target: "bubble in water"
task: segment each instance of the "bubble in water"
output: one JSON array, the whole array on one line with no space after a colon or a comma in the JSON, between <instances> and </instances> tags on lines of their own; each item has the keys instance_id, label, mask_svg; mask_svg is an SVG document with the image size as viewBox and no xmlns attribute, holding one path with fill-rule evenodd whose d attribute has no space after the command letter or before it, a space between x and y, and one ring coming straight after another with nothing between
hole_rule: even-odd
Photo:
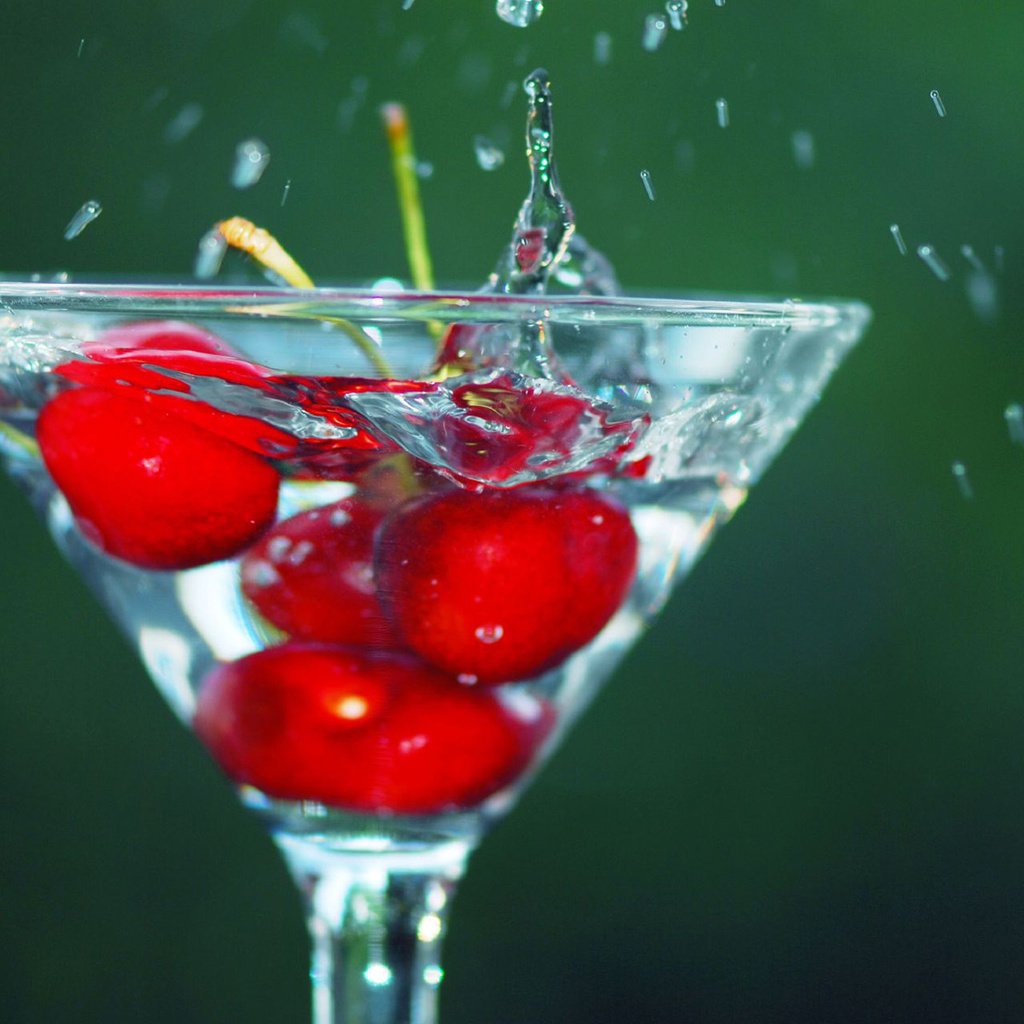
<instances>
[{"instance_id":1,"label":"bubble in water","mask_svg":"<svg viewBox=\"0 0 1024 1024\"><path fill-rule=\"evenodd\" d=\"M933 272L939 280L944 282L949 280L950 272L944 261L940 258L934 247L928 244L923 244L918 247L917 252L919 256Z\"/></svg>"},{"instance_id":2,"label":"bubble in water","mask_svg":"<svg viewBox=\"0 0 1024 1024\"><path fill-rule=\"evenodd\" d=\"M496 11L499 17L508 24L518 27L526 27L539 19L543 12L543 3L539 0L497 0Z\"/></svg>"},{"instance_id":3,"label":"bubble in water","mask_svg":"<svg viewBox=\"0 0 1024 1024\"><path fill-rule=\"evenodd\" d=\"M661 14L649 14L645 19L642 40L643 48L649 52L653 52L660 47L667 33L667 22Z\"/></svg>"},{"instance_id":4,"label":"bubble in water","mask_svg":"<svg viewBox=\"0 0 1024 1024\"><path fill-rule=\"evenodd\" d=\"M165 127L163 134L164 141L169 144L179 143L189 136L200 124L204 116L204 109L199 103L189 103L184 105Z\"/></svg>"},{"instance_id":5,"label":"bubble in water","mask_svg":"<svg viewBox=\"0 0 1024 1024\"><path fill-rule=\"evenodd\" d=\"M84 203L74 215L66 226L64 233L65 240L71 240L75 238L102 213L102 205L98 200L92 199Z\"/></svg>"},{"instance_id":6,"label":"bubble in water","mask_svg":"<svg viewBox=\"0 0 1024 1024\"><path fill-rule=\"evenodd\" d=\"M716 115L719 126L723 128L728 127L730 121L728 101L724 98L719 98L715 100Z\"/></svg>"},{"instance_id":7,"label":"bubble in water","mask_svg":"<svg viewBox=\"0 0 1024 1024\"><path fill-rule=\"evenodd\" d=\"M680 31L684 29L687 17L687 11L688 5L687 0L666 0L665 8L668 15L670 24L673 30Z\"/></svg>"},{"instance_id":8,"label":"bubble in water","mask_svg":"<svg viewBox=\"0 0 1024 1024\"><path fill-rule=\"evenodd\" d=\"M260 140L256 138L250 138L239 143L236 148L235 159L231 175L231 185L238 189L249 188L258 182L269 163L270 155L268 147Z\"/></svg>"},{"instance_id":9,"label":"bubble in water","mask_svg":"<svg viewBox=\"0 0 1024 1024\"><path fill-rule=\"evenodd\" d=\"M485 171L492 171L501 167L505 161L505 153L487 137L480 135L476 135L473 141L474 151L478 165Z\"/></svg>"},{"instance_id":10,"label":"bubble in water","mask_svg":"<svg viewBox=\"0 0 1024 1024\"><path fill-rule=\"evenodd\" d=\"M280 204L283 208L287 200L290 192L291 184L291 179L287 179L285 183L282 193Z\"/></svg>"},{"instance_id":11,"label":"bubble in water","mask_svg":"<svg viewBox=\"0 0 1024 1024\"><path fill-rule=\"evenodd\" d=\"M612 51L612 37L608 32L600 31L595 34L594 41L594 59L597 64L606 65L610 62Z\"/></svg>"},{"instance_id":12,"label":"bubble in water","mask_svg":"<svg viewBox=\"0 0 1024 1024\"><path fill-rule=\"evenodd\" d=\"M813 167L816 158L814 137L809 131L800 129L793 132L791 138L791 142L794 160L798 167L805 170Z\"/></svg>"},{"instance_id":13,"label":"bubble in water","mask_svg":"<svg viewBox=\"0 0 1024 1024\"><path fill-rule=\"evenodd\" d=\"M640 177L649 200L654 201L655 199L655 192L649 170L644 169L640 171Z\"/></svg>"},{"instance_id":14,"label":"bubble in water","mask_svg":"<svg viewBox=\"0 0 1024 1024\"><path fill-rule=\"evenodd\" d=\"M219 273L227 250L227 243L220 231L215 228L209 231L200 239L194 264L194 275L201 280L211 279Z\"/></svg>"},{"instance_id":15,"label":"bubble in water","mask_svg":"<svg viewBox=\"0 0 1024 1024\"><path fill-rule=\"evenodd\" d=\"M974 496L973 488L967 474L966 468L963 462L959 460L954 460L951 466L951 470L961 494L966 500L971 500Z\"/></svg>"},{"instance_id":16,"label":"bubble in water","mask_svg":"<svg viewBox=\"0 0 1024 1024\"><path fill-rule=\"evenodd\" d=\"M929 93L937 113L940 118L944 118L946 115L946 109L944 103L938 90L933 90Z\"/></svg>"},{"instance_id":17,"label":"bubble in water","mask_svg":"<svg viewBox=\"0 0 1024 1024\"><path fill-rule=\"evenodd\" d=\"M901 255L907 255L908 249L900 228L897 223L892 223L889 229L892 236Z\"/></svg>"},{"instance_id":18,"label":"bubble in water","mask_svg":"<svg viewBox=\"0 0 1024 1024\"><path fill-rule=\"evenodd\" d=\"M1004 414L1008 429L1011 442L1024 447L1024 407L1019 403L1012 403L1006 407Z\"/></svg>"}]
</instances>

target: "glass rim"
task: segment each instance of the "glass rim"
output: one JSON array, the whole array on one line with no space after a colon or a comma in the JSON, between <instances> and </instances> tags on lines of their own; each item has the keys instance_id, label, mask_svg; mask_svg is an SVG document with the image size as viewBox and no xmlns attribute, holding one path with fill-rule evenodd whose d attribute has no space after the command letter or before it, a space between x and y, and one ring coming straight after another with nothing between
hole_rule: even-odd
<instances>
[{"instance_id":1,"label":"glass rim","mask_svg":"<svg viewBox=\"0 0 1024 1024\"><path fill-rule=\"evenodd\" d=\"M267 286L142 283L97 283L0 281L0 313L102 313L128 316L223 317L245 316L294 318L304 320L320 318L373 319L451 323L545 322L598 326L644 325L829 328L840 326L865 327L872 313L864 302L842 298L806 300L732 296L701 297L696 295L515 295L462 290L415 291L396 287L320 287L306 290Z\"/></svg>"}]
</instances>

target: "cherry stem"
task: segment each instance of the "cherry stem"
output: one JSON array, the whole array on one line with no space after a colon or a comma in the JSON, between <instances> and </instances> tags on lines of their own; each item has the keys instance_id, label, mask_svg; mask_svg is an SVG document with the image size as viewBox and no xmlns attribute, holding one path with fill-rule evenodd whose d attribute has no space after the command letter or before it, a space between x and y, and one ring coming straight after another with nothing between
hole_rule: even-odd
<instances>
[{"instance_id":1,"label":"cherry stem","mask_svg":"<svg viewBox=\"0 0 1024 1024\"><path fill-rule=\"evenodd\" d=\"M0 421L0 437L17 447L26 455L38 459L40 455L39 446L33 438L7 423Z\"/></svg>"},{"instance_id":2,"label":"cherry stem","mask_svg":"<svg viewBox=\"0 0 1024 1024\"><path fill-rule=\"evenodd\" d=\"M451 841L411 850L353 852L328 848L304 838L281 835L275 837L304 900L312 946L311 975L314 1024L436 1024L437 996L443 973L439 964L440 949L446 926L447 911L470 848L465 842Z\"/></svg>"},{"instance_id":3,"label":"cherry stem","mask_svg":"<svg viewBox=\"0 0 1024 1024\"><path fill-rule=\"evenodd\" d=\"M390 150L393 174L397 191L407 255L413 285L418 291L429 292L434 288L432 264L426 236L425 221L418 187L417 164L407 112L403 104L392 102L382 106L380 110Z\"/></svg>"}]
</instances>

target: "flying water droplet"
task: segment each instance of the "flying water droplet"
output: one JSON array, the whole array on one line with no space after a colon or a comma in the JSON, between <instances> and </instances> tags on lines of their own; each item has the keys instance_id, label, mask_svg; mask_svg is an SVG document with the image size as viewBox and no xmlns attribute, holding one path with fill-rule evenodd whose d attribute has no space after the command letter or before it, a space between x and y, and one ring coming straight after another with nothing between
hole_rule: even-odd
<instances>
[{"instance_id":1,"label":"flying water droplet","mask_svg":"<svg viewBox=\"0 0 1024 1024\"><path fill-rule=\"evenodd\" d=\"M594 61L600 65L607 65L610 61L612 53L612 37L608 32L600 31L595 34L594 41Z\"/></svg>"},{"instance_id":2,"label":"flying water droplet","mask_svg":"<svg viewBox=\"0 0 1024 1024\"><path fill-rule=\"evenodd\" d=\"M720 7L726 6L725 5L725 0L715 0L715 6Z\"/></svg>"},{"instance_id":3,"label":"flying water droplet","mask_svg":"<svg viewBox=\"0 0 1024 1024\"><path fill-rule=\"evenodd\" d=\"M99 201L92 199L83 204L70 220L64 231L64 238L69 241L77 237L91 223L102 213L102 206Z\"/></svg>"},{"instance_id":4,"label":"flying water droplet","mask_svg":"<svg viewBox=\"0 0 1024 1024\"><path fill-rule=\"evenodd\" d=\"M236 148L235 159L230 179L232 186L238 189L245 189L253 186L259 181L269 163L270 155L268 147L260 140L256 138L250 138L239 143Z\"/></svg>"},{"instance_id":5,"label":"flying water droplet","mask_svg":"<svg viewBox=\"0 0 1024 1024\"><path fill-rule=\"evenodd\" d=\"M717 121L720 127L724 128L728 127L730 120L728 101L724 98L717 98L715 102L716 113Z\"/></svg>"},{"instance_id":6,"label":"flying water droplet","mask_svg":"<svg viewBox=\"0 0 1024 1024\"><path fill-rule=\"evenodd\" d=\"M661 14L649 14L645 19L642 40L643 48L649 52L654 52L660 47L667 33L667 22Z\"/></svg>"},{"instance_id":7,"label":"flying water droplet","mask_svg":"<svg viewBox=\"0 0 1024 1024\"><path fill-rule=\"evenodd\" d=\"M892 223L889 229L892 236L901 255L907 255L908 249L900 228L897 223Z\"/></svg>"},{"instance_id":8,"label":"flying water droplet","mask_svg":"<svg viewBox=\"0 0 1024 1024\"><path fill-rule=\"evenodd\" d=\"M1003 246L998 245L993 248L993 255L996 269L998 273L1003 273L1005 268L1005 250Z\"/></svg>"},{"instance_id":9,"label":"flying water droplet","mask_svg":"<svg viewBox=\"0 0 1024 1024\"><path fill-rule=\"evenodd\" d=\"M179 143L189 136L200 124L204 116L204 109L199 103L189 103L184 105L165 127L163 134L164 141L169 144Z\"/></svg>"},{"instance_id":10,"label":"flying water droplet","mask_svg":"<svg viewBox=\"0 0 1024 1024\"><path fill-rule=\"evenodd\" d=\"M941 96L938 90L934 89L930 93L930 97L937 113L940 118L944 118L946 115L946 109Z\"/></svg>"},{"instance_id":11,"label":"flying water droplet","mask_svg":"<svg viewBox=\"0 0 1024 1024\"><path fill-rule=\"evenodd\" d=\"M964 258L971 266L975 270L981 273L986 273L986 268L970 244L963 244L960 248L961 253Z\"/></svg>"},{"instance_id":12,"label":"flying water droplet","mask_svg":"<svg viewBox=\"0 0 1024 1024\"><path fill-rule=\"evenodd\" d=\"M655 192L649 170L644 169L640 171L640 177L649 200L654 201L655 199Z\"/></svg>"},{"instance_id":13,"label":"flying water droplet","mask_svg":"<svg viewBox=\"0 0 1024 1024\"><path fill-rule=\"evenodd\" d=\"M287 200L290 192L291 184L291 179L287 179L285 183L282 193L280 204L283 208Z\"/></svg>"},{"instance_id":14,"label":"flying water droplet","mask_svg":"<svg viewBox=\"0 0 1024 1024\"><path fill-rule=\"evenodd\" d=\"M944 262L939 256L934 247L928 244L923 244L918 247L917 252L919 256L932 271L940 281L948 281L950 277L950 271Z\"/></svg>"},{"instance_id":15,"label":"flying water droplet","mask_svg":"<svg viewBox=\"0 0 1024 1024\"><path fill-rule=\"evenodd\" d=\"M687 18L687 13L688 5L687 0L666 0L665 8L668 15L670 24L673 30L680 31L684 29Z\"/></svg>"},{"instance_id":16,"label":"flying water droplet","mask_svg":"<svg viewBox=\"0 0 1024 1024\"><path fill-rule=\"evenodd\" d=\"M1024 407L1019 403L1012 403L1006 407L1004 414L1008 429L1011 442L1020 446L1024 447Z\"/></svg>"},{"instance_id":17,"label":"flying water droplet","mask_svg":"<svg viewBox=\"0 0 1024 1024\"><path fill-rule=\"evenodd\" d=\"M402 0L402 9L406 11L410 10L414 4L414 0Z\"/></svg>"},{"instance_id":18,"label":"flying water droplet","mask_svg":"<svg viewBox=\"0 0 1024 1024\"><path fill-rule=\"evenodd\" d=\"M985 270L971 270L966 282L966 294L972 310L979 320L988 323L994 323L999 317L1000 309L999 294L995 279Z\"/></svg>"},{"instance_id":19,"label":"flying water droplet","mask_svg":"<svg viewBox=\"0 0 1024 1024\"><path fill-rule=\"evenodd\" d=\"M227 243L220 231L215 228L203 235L198 245L194 266L194 275L201 280L211 279L219 273L227 250Z\"/></svg>"},{"instance_id":20,"label":"flying water droplet","mask_svg":"<svg viewBox=\"0 0 1024 1024\"><path fill-rule=\"evenodd\" d=\"M415 170L416 176L422 180L429 180L433 176L435 168L433 162L421 160L416 163Z\"/></svg>"},{"instance_id":21,"label":"flying water droplet","mask_svg":"<svg viewBox=\"0 0 1024 1024\"><path fill-rule=\"evenodd\" d=\"M812 168L815 162L816 155L815 150L815 141L813 136L808 130L797 130L792 133L791 142L794 160L798 168L805 170Z\"/></svg>"},{"instance_id":22,"label":"flying water droplet","mask_svg":"<svg viewBox=\"0 0 1024 1024\"><path fill-rule=\"evenodd\" d=\"M951 470L958 487L963 498L967 500L973 499L974 495L973 488L967 474L966 468L963 462L959 460L954 460L951 466Z\"/></svg>"},{"instance_id":23,"label":"flying water droplet","mask_svg":"<svg viewBox=\"0 0 1024 1024\"><path fill-rule=\"evenodd\" d=\"M501 167L505 161L505 153L487 137L480 135L475 135L473 142L475 154L478 165L485 171L492 171Z\"/></svg>"},{"instance_id":24,"label":"flying water droplet","mask_svg":"<svg viewBox=\"0 0 1024 1024\"><path fill-rule=\"evenodd\" d=\"M83 36L80 41L77 51L77 58L81 59L86 39Z\"/></svg>"},{"instance_id":25,"label":"flying water droplet","mask_svg":"<svg viewBox=\"0 0 1024 1024\"><path fill-rule=\"evenodd\" d=\"M681 140L675 145L674 152L676 163L680 170L686 173L692 173L695 167L695 148L693 144L690 140Z\"/></svg>"},{"instance_id":26,"label":"flying water droplet","mask_svg":"<svg viewBox=\"0 0 1024 1024\"><path fill-rule=\"evenodd\" d=\"M496 11L499 17L508 24L518 27L526 27L539 19L543 12L543 5L542 0L496 0Z\"/></svg>"}]
</instances>

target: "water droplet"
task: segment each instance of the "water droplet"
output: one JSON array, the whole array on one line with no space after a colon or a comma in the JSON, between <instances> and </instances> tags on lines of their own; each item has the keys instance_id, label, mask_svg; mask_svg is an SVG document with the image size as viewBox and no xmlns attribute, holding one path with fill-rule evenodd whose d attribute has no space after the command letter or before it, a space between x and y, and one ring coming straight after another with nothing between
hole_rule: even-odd
<instances>
[{"instance_id":1,"label":"water droplet","mask_svg":"<svg viewBox=\"0 0 1024 1024\"><path fill-rule=\"evenodd\" d=\"M808 130L797 130L792 133L791 142L794 160L798 168L805 170L812 168L815 162L816 155L815 150L815 141L813 136Z\"/></svg>"},{"instance_id":2,"label":"water droplet","mask_svg":"<svg viewBox=\"0 0 1024 1024\"><path fill-rule=\"evenodd\" d=\"M929 93L937 113L940 118L944 118L946 115L946 109L944 103L938 90L934 89Z\"/></svg>"},{"instance_id":3,"label":"water droplet","mask_svg":"<svg viewBox=\"0 0 1024 1024\"><path fill-rule=\"evenodd\" d=\"M283 190L281 199L280 204L283 208L287 200L290 192L291 184L291 179L287 179L285 183Z\"/></svg>"},{"instance_id":4,"label":"water droplet","mask_svg":"<svg viewBox=\"0 0 1024 1024\"><path fill-rule=\"evenodd\" d=\"M238 189L248 188L256 184L264 172L270 160L270 153L268 147L260 140L256 138L250 138L239 143L236 147L235 160L230 179L232 186Z\"/></svg>"},{"instance_id":5,"label":"water droplet","mask_svg":"<svg viewBox=\"0 0 1024 1024\"><path fill-rule=\"evenodd\" d=\"M432 162L423 160L416 162L415 170L417 177L423 180L428 180L433 176L435 168Z\"/></svg>"},{"instance_id":6,"label":"water droplet","mask_svg":"<svg viewBox=\"0 0 1024 1024\"><path fill-rule=\"evenodd\" d=\"M85 43L85 38L83 37L80 41L77 52L77 58L81 59Z\"/></svg>"},{"instance_id":7,"label":"water droplet","mask_svg":"<svg viewBox=\"0 0 1024 1024\"><path fill-rule=\"evenodd\" d=\"M979 258L970 244L964 244L960 246L960 251L965 260L977 271L982 273L986 273L986 268Z\"/></svg>"},{"instance_id":8,"label":"water droplet","mask_svg":"<svg viewBox=\"0 0 1024 1024\"><path fill-rule=\"evenodd\" d=\"M687 0L666 0L665 7L671 27L676 31L680 31L684 29L687 18L687 13L688 5Z\"/></svg>"},{"instance_id":9,"label":"water droplet","mask_svg":"<svg viewBox=\"0 0 1024 1024\"><path fill-rule=\"evenodd\" d=\"M725 0L715 0L715 6L721 7L725 6Z\"/></svg>"},{"instance_id":10,"label":"water droplet","mask_svg":"<svg viewBox=\"0 0 1024 1024\"><path fill-rule=\"evenodd\" d=\"M998 273L1003 273L1005 266L1005 250L1003 246L998 245L993 248L993 255L996 269Z\"/></svg>"},{"instance_id":11,"label":"water droplet","mask_svg":"<svg viewBox=\"0 0 1024 1024\"><path fill-rule=\"evenodd\" d=\"M499 17L508 24L518 27L526 27L539 19L543 12L543 5L542 0L496 0L496 11Z\"/></svg>"},{"instance_id":12,"label":"water droplet","mask_svg":"<svg viewBox=\"0 0 1024 1024\"><path fill-rule=\"evenodd\" d=\"M907 255L908 249L900 228L897 223L892 223L889 229L892 236L901 255Z\"/></svg>"},{"instance_id":13,"label":"water droplet","mask_svg":"<svg viewBox=\"0 0 1024 1024\"><path fill-rule=\"evenodd\" d=\"M602 31L595 33L593 54L595 62L600 65L607 65L610 61L612 53L612 37L608 32Z\"/></svg>"},{"instance_id":14,"label":"water droplet","mask_svg":"<svg viewBox=\"0 0 1024 1024\"><path fill-rule=\"evenodd\" d=\"M227 243L220 231L215 228L209 231L200 239L194 264L194 275L201 280L213 279L219 272L227 250Z\"/></svg>"},{"instance_id":15,"label":"water droplet","mask_svg":"<svg viewBox=\"0 0 1024 1024\"><path fill-rule=\"evenodd\" d=\"M300 566L305 560L314 550L314 544L305 538L293 546L287 557L287 562L293 566Z\"/></svg>"},{"instance_id":16,"label":"water droplet","mask_svg":"<svg viewBox=\"0 0 1024 1024\"><path fill-rule=\"evenodd\" d=\"M1008 429L1011 442L1024 447L1024 407L1019 403L1013 403L1007 406L1004 413Z\"/></svg>"},{"instance_id":17,"label":"water droplet","mask_svg":"<svg viewBox=\"0 0 1024 1024\"><path fill-rule=\"evenodd\" d=\"M189 103L184 105L165 127L163 134L164 141L169 144L175 144L184 140L198 127L204 116L204 109L199 103Z\"/></svg>"},{"instance_id":18,"label":"water droplet","mask_svg":"<svg viewBox=\"0 0 1024 1024\"><path fill-rule=\"evenodd\" d=\"M999 294L995 279L985 269L980 270L972 270L968 276L966 283L966 292L969 303L975 315L983 322L991 323L997 320L999 316Z\"/></svg>"},{"instance_id":19,"label":"water droplet","mask_svg":"<svg viewBox=\"0 0 1024 1024\"><path fill-rule=\"evenodd\" d=\"M649 170L644 169L640 171L640 177L649 200L654 201L655 199L655 192Z\"/></svg>"},{"instance_id":20,"label":"water droplet","mask_svg":"<svg viewBox=\"0 0 1024 1024\"><path fill-rule=\"evenodd\" d=\"M974 496L973 488L968 477L966 468L963 462L959 460L954 460L951 466L951 470L961 494L966 500L971 500Z\"/></svg>"},{"instance_id":21,"label":"water droplet","mask_svg":"<svg viewBox=\"0 0 1024 1024\"><path fill-rule=\"evenodd\" d=\"M675 144L674 153L676 162L679 169L685 173L692 173L695 167L695 148L692 142L688 140L682 140Z\"/></svg>"},{"instance_id":22,"label":"water droplet","mask_svg":"<svg viewBox=\"0 0 1024 1024\"><path fill-rule=\"evenodd\" d=\"M93 199L84 203L74 215L66 226L64 233L65 240L71 240L75 238L102 213L102 204L97 200Z\"/></svg>"},{"instance_id":23,"label":"water droplet","mask_svg":"<svg viewBox=\"0 0 1024 1024\"><path fill-rule=\"evenodd\" d=\"M267 554L272 562L280 563L286 558L291 548L291 539L285 536L278 535L269 540L267 546Z\"/></svg>"},{"instance_id":24,"label":"water droplet","mask_svg":"<svg viewBox=\"0 0 1024 1024\"><path fill-rule=\"evenodd\" d=\"M169 89L165 86L161 86L148 96L143 106L144 112L151 112L165 100L169 94Z\"/></svg>"},{"instance_id":25,"label":"water droplet","mask_svg":"<svg viewBox=\"0 0 1024 1024\"><path fill-rule=\"evenodd\" d=\"M492 624L488 624L477 628L474 632L475 637L486 645L490 645L500 641L503 636L504 631L502 625Z\"/></svg>"},{"instance_id":26,"label":"water droplet","mask_svg":"<svg viewBox=\"0 0 1024 1024\"><path fill-rule=\"evenodd\" d=\"M667 21L661 14L649 14L645 19L642 40L643 48L649 52L653 52L660 47L667 33Z\"/></svg>"},{"instance_id":27,"label":"water droplet","mask_svg":"<svg viewBox=\"0 0 1024 1024\"><path fill-rule=\"evenodd\" d=\"M406 11L410 10L414 4L414 0L402 0L402 9Z\"/></svg>"},{"instance_id":28,"label":"water droplet","mask_svg":"<svg viewBox=\"0 0 1024 1024\"><path fill-rule=\"evenodd\" d=\"M950 271L946 265L939 256L933 246L926 244L918 246L917 252L919 256L933 272L940 281L947 281L950 276Z\"/></svg>"},{"instance_id":29,"label":"water droplet","mask_svg":"<svg viewBox=\"0 0 1024 1024\"><path fill-rule=\"evenodd\" d=\"M730 121L728 101L724 98L717 98L715 102L717 121L720 127L724 128L728 127Z\"/></svg>"},{"instance_id":30,"label":"water droplet","mask_svg":"<svg viewBox=\"0 0 1024 1024\"><path fill-rule=\"evenodd\" d=\"M485 171L492 171L501 167L505 161L505 153L489 139L481 135L476 135L473 141L474 151L478 165Z\"/></svg>"}]
</instances>

